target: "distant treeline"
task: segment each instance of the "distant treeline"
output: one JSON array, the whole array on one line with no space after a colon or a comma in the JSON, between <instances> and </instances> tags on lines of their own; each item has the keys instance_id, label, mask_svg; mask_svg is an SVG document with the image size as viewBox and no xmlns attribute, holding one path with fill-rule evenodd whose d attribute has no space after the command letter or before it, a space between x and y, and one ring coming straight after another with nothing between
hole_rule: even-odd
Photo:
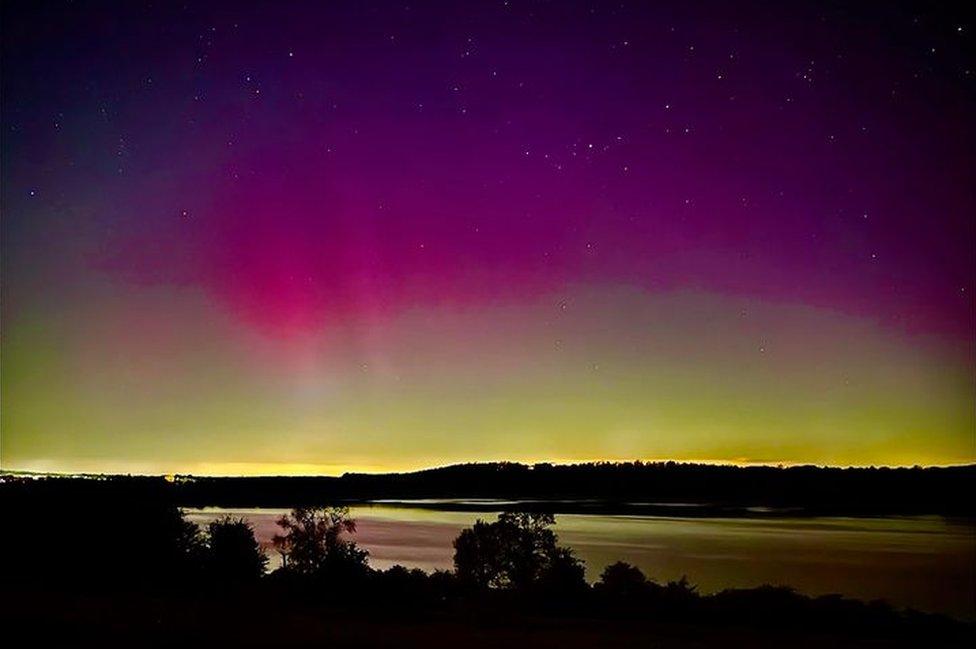
<instances>
[{"instance_id":1,"label":"distant treeline","mask_svg":"<svg viewBox=\"0 0 976 649\"><path fill-rule=\"evenodd\" d=\"M463 464L408 473L374 474L346 474L340 477L261 477L215 478L176 476L170 479L114 477L109 480L155 485L180 506L291 507L297 505L384 499L497 499L522 501L521 508L560 513L586 511L644 512L673 511L668 505L693 503L698 507L681 507L682 515L807 513L811 514L937 514L971 516L974 512L974 501L969 495L976 486L976 466L916 468L827 468L812 466L775 467L767 466L746 467L668 462L634 463L592 463L571 465L500 463ZM58 478L58 488L90 481L80 478ZM440 503L432 506L477 509L477 504ZM2 490L9 489L21 480L8 473Z\"/></svg>"}]
</instances>

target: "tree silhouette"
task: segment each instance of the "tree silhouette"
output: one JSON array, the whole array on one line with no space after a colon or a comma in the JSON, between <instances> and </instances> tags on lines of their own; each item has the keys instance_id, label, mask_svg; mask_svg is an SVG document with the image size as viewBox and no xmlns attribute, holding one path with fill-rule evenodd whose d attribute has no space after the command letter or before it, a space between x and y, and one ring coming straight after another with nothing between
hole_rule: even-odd
<instances>
[{"instance_id":1,"label":"tree silhouette","mask_svg":"<svg viewBox=\"0 0 976 649\"><path fill-rule=\"evenodd\" d=\"M582 596L590 590L585 578L585 572L583 562L575 556L570 548L557 547L539 576L537 584L544 596L554 600L574 599Z\"/></svg>"},{"instance_id":2,"label":"tree silhouette","mask_svg":"<svg viewBox=\"0 0 976 649\"><path fill-rule=\"evenodd\" d=\"M652 589L661 587L647 578L639 568L623 561L619 561L613 564L606 566L599 580L594 586L597 592L613 599L627 600L646 597Z\"/></svg>"},{"instance_id":3,"label":"tree silhouette","mask_svg":"<svg viewBox=\"0 0 976 649\"><path fill-rule=\"evenodd\" d=\"M284 569L298 574L309 575L322 572L327 569L350 569L361 570L367 567L368 552L357 547L353 541L343 538L343 534L350 534L356 531L355 521L350 518L347 507L302 507L294 508L291 515L282 516L277 523L285 533L273 536L273 545L282 556Z\"/></svg>"},{"instance_id":4,"label":"tree silhouette","mask_svg":"<svg viewBox=\"0 0 976 649\"><path fill-rule=\"evenodd\" d=\"M454 563L458 578L465 584L479 588L500 588L523 589L547 580L582 580L583 571L581 562L573 556L569 549L558 546L556 534L549 528L555 523L554 515L546 513L503 512L493 524L478 520L473 527L463 530L454 542Z\"/></svg>"},{"instance_id":5,"label":"tree silhouette","mask_svg":"<svg viewBox=\"0 0 976 649\"><path fill-rule=\"evenodd\" d=\"M226 516L209 523L207 530L207 545L205 564L209 576L217 582L226 583L236 583L254 581L264 575L268 560L256 539L251 524L244 519Z\"/></svg>"},{"instance_id":6,"label":"tree silhouette","mask_svg":"<svg viewBox=\"0 0 976 649\"><path fill-rule=\"evenodd\" d=\"M686 575L682 575L680 579L676 581L672 580L667 583L664 588L664 592L667 597L674 601L687 601L698 597L697 586L691 583Z\"/></svg>"},{"instance_id":7,"label":"tree silhouette","mask_svg":"<svg viewBox=\"0 0 976 649\"><path fill-rule=\"evenodd\" d=\"M167 582L176 583L198 572L205 554L205 540L198 525L186 519L183 511L176 507L151 505L128 518L125 532L128 538L119 552L123 562L119 566L121 579L133 578L156 583Z\"/></svg>"}]
</instances>

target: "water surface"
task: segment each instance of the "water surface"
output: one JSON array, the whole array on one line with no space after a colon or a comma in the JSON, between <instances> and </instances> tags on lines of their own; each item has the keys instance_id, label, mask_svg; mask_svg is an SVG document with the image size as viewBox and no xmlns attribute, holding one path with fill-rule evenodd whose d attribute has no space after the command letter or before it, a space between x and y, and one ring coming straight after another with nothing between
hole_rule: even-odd
<instances>
[{"instance_id":1,"label":"water surface","mask_svg":"<svg viewBox=\"0 0 976 649\"><path fill-rule=\"evenodd\" d=\"M894 604L976 620L976 526L970 521L953 521L938 517L808 517L702 518L576 514L557 515L556 529L562 543L571 546L586 563L588 580L596 580L605 565L621 559L634 564L659 582L686 576L704 592L766 584L784 584L811 595L838 593L866 600L885 599ZM430 570L452 568L452 539L478 519L494 520L494 513L430 509L386 503L350 507L358 526L355 540L370 552L371 566L382 569L396 564ZM274 567L281 562L271 546L271 537L279 531L275 522L287 509L186 509L189 519L201 524L225 514L249 518Z\"/></svg>"}]
</instances>

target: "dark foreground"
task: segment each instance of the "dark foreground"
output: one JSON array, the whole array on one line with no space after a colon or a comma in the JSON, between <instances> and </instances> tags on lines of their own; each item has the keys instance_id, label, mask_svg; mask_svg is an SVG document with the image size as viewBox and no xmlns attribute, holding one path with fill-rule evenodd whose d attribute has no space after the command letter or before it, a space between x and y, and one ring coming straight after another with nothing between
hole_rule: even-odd
<instances>
[{"instance_id":1,"label":"dark foreground","mask_svg":"<svg viewBox=\"0 0 976 649\"><path fill-rule=\"evenodd\" d=\"M874 624L860 620L817 622L797 619L774 608L761 613L761 619L730 620L642 619L627 615L615 617L580 611L521 611L518 607L487 603L449 609L419 610L408 602L381 601L350 606L272 598L266 593L213 594L184 597L129 593L125 595L5 591L2 602L2 629L5 638L29 638L33 646L125 646L137 647L228 646L376 647L473 648L680 647L969 647L975 637L972 627L944 620L903 620L896 624Z\"/></svg>"},{"instance_id":2,"label":"dark foreground","mask_svg":"<svg viewBox=\"0 0 976 649\"><path fill-rule=\"evenodd\" d=\"M222 647L238 646L447 647L753 647L969 647L976 638L973 625L942 616L895 609L883 602L862 602L837 596L809 597L784 587L764 587L703 594L685 579L662 583L621 561L606 566L595 583L585 581L583 563L555 536L553 514L535 511L504 511L493 521L477 521L454 539L454 570L429 573L397 566L381 571L370 566L368 552L355 545L355 523L344 506L296 507L279 521L272 549L281 555L283 566L269 573L267 557L247 520L228 517L210 522L204 530L186 518L173 499L173 492L155 481L16 481L0 485L0 502L11 525L0 532L0 632L4 640L28 640L31 646ZM125 512L121 524L109 525L91 512Z\"/></svg>"}]
</instances>

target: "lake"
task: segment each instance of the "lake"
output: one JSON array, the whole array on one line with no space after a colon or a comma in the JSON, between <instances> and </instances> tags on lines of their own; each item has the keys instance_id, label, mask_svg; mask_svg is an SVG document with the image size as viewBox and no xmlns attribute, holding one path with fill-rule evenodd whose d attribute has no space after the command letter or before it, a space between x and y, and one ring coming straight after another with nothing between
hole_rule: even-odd
<instances>
[{"instance_id":1,"label":"lake","mask_svg":"<svg viewBox=\"0 0 976 649\"><path fill-rule=\"evenodd\" d=\"M620 559L638 566L649 576L661 582L686 576L704 592L766 584L783 584L812 595L835 593L866 600L885 599L895 605L948 614L971 620L976 619L976 523L935 517L806 517L706 518L618 515L560 514L555 527L561 542L573 548L586 563L588 580L595 581L604 567ZM477 519L494 520L494 513L429 509L422 506L382 503L349 507L357 525L356 542L369 551L371 566L383 569L396 564L428 570L452 568L453 538ZM271 538L278 530L275 522L287 509L185 509L188 519L202 525L224 514L248 518L274 567L281 563L271 546Z\"/></svg>"}]
</instances>

